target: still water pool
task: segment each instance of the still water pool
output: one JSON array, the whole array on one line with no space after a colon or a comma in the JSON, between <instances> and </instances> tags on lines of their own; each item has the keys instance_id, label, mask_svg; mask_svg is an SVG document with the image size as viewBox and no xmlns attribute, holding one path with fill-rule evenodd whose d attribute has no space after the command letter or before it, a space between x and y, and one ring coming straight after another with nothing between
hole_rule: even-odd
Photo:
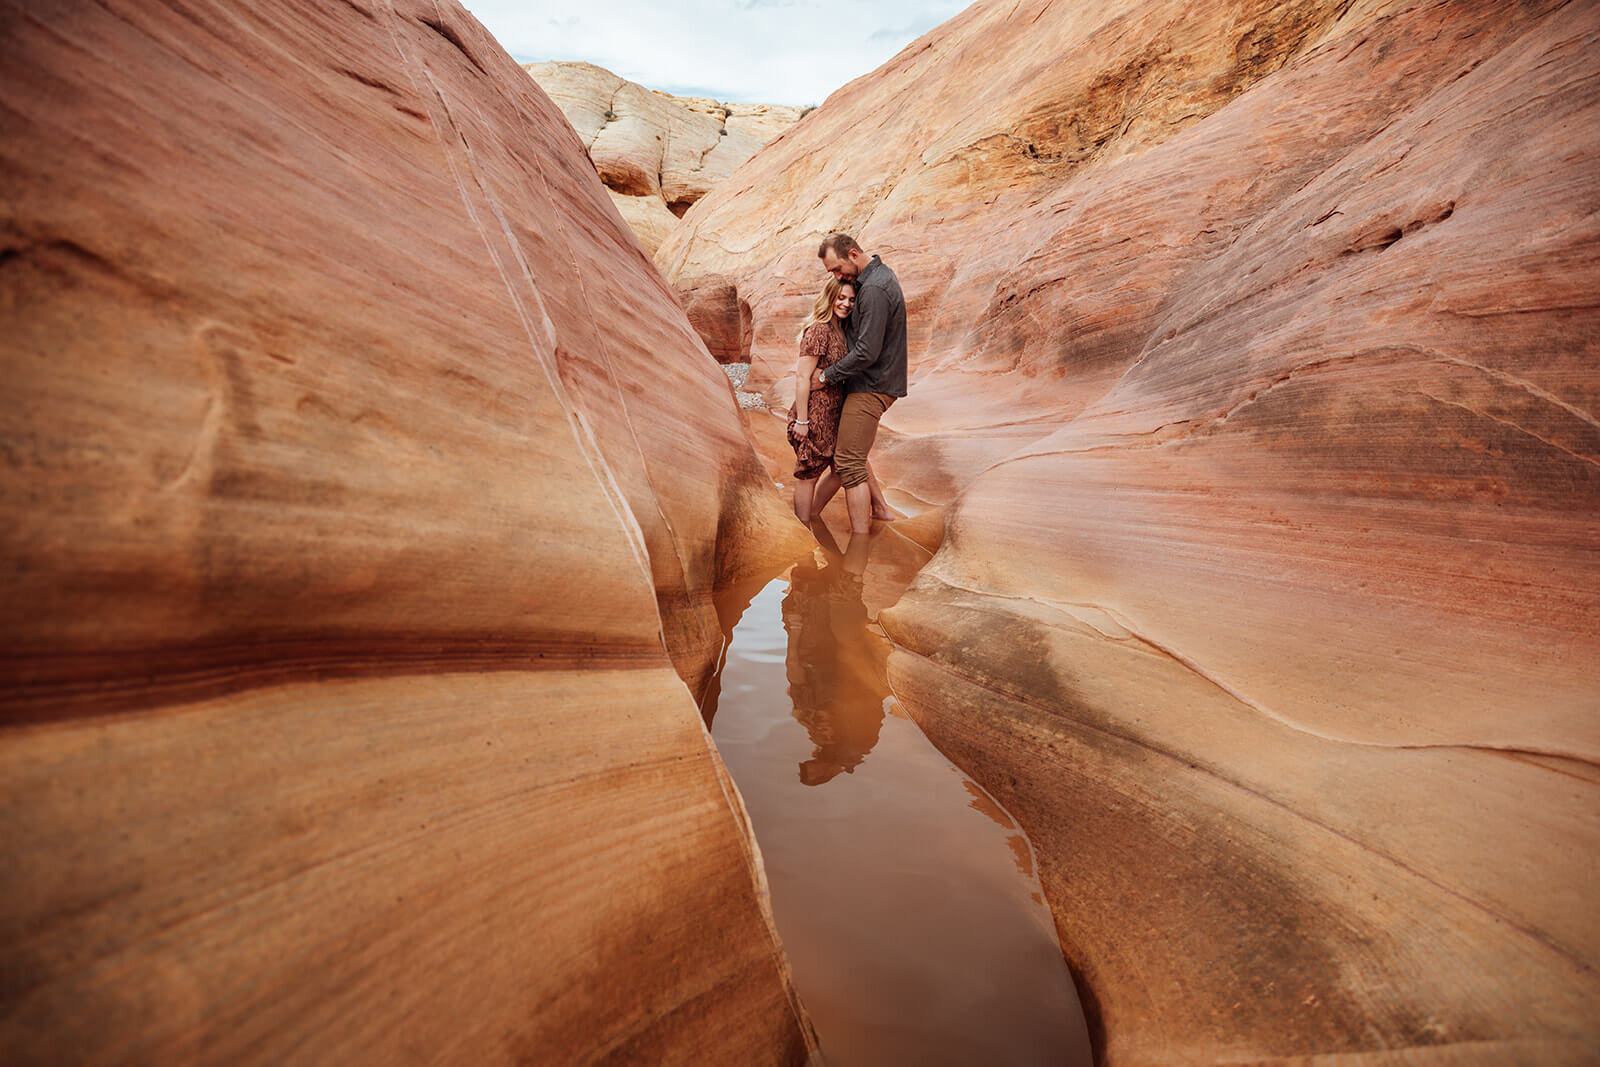
<instances>
[{"instance_id":1,"label":"still water pool","mask_svg":"<svg viewBox=\"0 0 1600 1067\"><path fill-rule=\"evenodd\" d=\"M898 706L884 679L889 644L871 621L928 555L886 529L841 549L832 537L741 605L724 606L725 621L734 623L720 674L703 708L719 750L744 798L765 860L776 923L827 1061L833 1067L904 1064L1088 1065L1091 1061L1082 1017L1022 831L988 794L940 754Z\"/></svg>"}]
</instances>

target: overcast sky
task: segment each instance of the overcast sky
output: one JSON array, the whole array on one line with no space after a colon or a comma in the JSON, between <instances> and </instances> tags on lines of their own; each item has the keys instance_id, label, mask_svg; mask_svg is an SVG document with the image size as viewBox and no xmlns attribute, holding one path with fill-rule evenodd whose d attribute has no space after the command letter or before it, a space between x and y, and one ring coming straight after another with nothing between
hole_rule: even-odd
<instances>
[{"instance_id":1,"label":"overcast sky","mask_svg":"<svg viewBox=\"0 0 1600 1067\"><path fill-rule=\"evenodd\" d=\"M848 3L835 0L688 0L673 4L635 0L561 0L462 0L517 61L586 60L651 89L737 102L819 105L831 91L881 65L910 42L966 7L969 0L876 0Z\"/></svg>"}]
</instances>

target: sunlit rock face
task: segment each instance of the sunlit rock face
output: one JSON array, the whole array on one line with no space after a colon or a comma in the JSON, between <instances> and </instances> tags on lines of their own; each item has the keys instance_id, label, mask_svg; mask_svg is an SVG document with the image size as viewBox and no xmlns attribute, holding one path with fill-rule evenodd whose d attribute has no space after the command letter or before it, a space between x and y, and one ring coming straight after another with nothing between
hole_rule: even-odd
<instances>
[{"instance_id":1,"label":"sunlit rock face","mask_svg":"<svg viewBox=\"0 0 1600 1067\"><path fill-rule=\"evenodd\" d=\"M704 98L682 97L648 89L593 64L578 62L525 63L525 69L562 110L584 143L613 200L648 252L653 253L694 203L767 144L797 122L807 108L781 105L726 103Z\"/></svg>"},{"instance_id":2,"label":"sunlit rock face","mask_svg":"<svg viewBox=\"0 0 1600 1067\"><path fill-rule=\"evenodd\" d=\"M1350 1062L1590 1062L1597 1054L1599 790L1600 426L1600 77L1593 60L1600 8L1549 3L978 4L853 84L709 196L656 256L677 287L715 272L752 307L752 383L785 402L795 327L822 281L815 243L829 229L851 230L901 274L911 313L913 388L887 417L878 473L950 514L944 547L883 624L897 643L892 682L933 738L1020 816L1040 850L1044 880L1108 1062L1161 1064L1350 1055Z\"/></svg>"},{"instance_id":3,"label":"sunlit rock face","mask_svg":"<svg viewBox=\"0 0 1600 1067\"><path fill-rule=\"evenodd\" d=\"M800 537L751 452L725 379L615 210L563 116L475 21L453 2L92 7L11 19L0 41L0 332L7 396L0 418L4 564L0 814L8 836L0 882L0 1047L17 1063L803 1062L811 1042L776 941L742 808L703 732L694 697L721 644L710 589L759 562L737 545L781 551Z\"/></svg>"}]
</instances>

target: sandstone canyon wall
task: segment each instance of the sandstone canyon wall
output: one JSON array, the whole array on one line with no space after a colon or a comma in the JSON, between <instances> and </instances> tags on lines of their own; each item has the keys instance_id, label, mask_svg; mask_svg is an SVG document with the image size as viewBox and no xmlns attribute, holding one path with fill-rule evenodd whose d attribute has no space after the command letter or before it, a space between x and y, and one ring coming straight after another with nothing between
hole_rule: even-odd
<instances>
[{"instance_id":1,"label":"sandstone canyon wall","mask_svg":"<svg viewBox=\"0 0 1600 1067\"><path fill-rule=\"evenodd\" d=\"M711 587L757 564L735 546L791 547L800 537L751 452L727 383L613 206L563 116L478 24L450 0L194 3L13 6L0 36L0 331L7 395L0 421L4 565L0 813L7 835L0 885L0 1042L10 1063L802 1062L812 1043L766 909L759 862L738 800L701 726L694 699L721 646Z\"/></svg>"},{"instance_id":2,"label":"sandstone canyon wall","mask_svg":"<svg viewBox=\"0 0 1600 1067\"><path fill-rule=\"evenodd\" d=\"M767 144L799 120L807 108L782 105L726 103L704 98L682 97L648 89L593 64L577 62L525 63L525 68L563 112L584 143L616 206L648 250L653 253L691 206Z\"/></svg>"},{"instance_id":3,"label":"sandstone canyon wall","mask_svg":"<svg viewBox=\"0 0 1600 1067\"><path fill-rule=\"evenodd\" d=\"M1053 3L979 3L854 83L707 196L655 257L677 288L717 277L752 309L752 383L786 408L793 331L822 280L814 247L829 229L851 230L901 274L911 315L912 393L888 414L877 463L886 481L948 512L943 548L883 623L897 644L892 682L931 736L1022 819L1038 849L1052 908L1107 1062L1554 1063L1600 1060L1600 930L1591 901L1600 877L1600 634L1600 68L1600 8L1552 2Z\"/></svg>"}]
</instances>

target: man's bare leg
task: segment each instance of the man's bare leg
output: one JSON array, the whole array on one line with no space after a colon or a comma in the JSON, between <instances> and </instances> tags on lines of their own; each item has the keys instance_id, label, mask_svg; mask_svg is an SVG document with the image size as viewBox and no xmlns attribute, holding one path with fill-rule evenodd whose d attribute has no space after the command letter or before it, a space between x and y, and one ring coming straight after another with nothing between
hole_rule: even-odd
<instances>
[{"instance_id":1,"label":"man's bare leg","mask_svg":"<svg viewBox=\"0 0 1600 1067\"><path fill-rule=\"evenodd\" d=\"M845 488L845 497L853 534L864 534L870 532L872 517L871 489L869 480L858 485Z\"/></svg>"},{"instance_id":2,"label":"man's bare leg","mask_svg":"<svg viewBox=\"0 0 1600 1067\"><path fill-rule=\"evenodd\" d=\"M893 521L897 516L890 508L886 501L881 485L871 468L870 461L867 465L868 475L868 483L871 488L871 516L874 520L883 521Z\"/></svg>"}]
</instances>

